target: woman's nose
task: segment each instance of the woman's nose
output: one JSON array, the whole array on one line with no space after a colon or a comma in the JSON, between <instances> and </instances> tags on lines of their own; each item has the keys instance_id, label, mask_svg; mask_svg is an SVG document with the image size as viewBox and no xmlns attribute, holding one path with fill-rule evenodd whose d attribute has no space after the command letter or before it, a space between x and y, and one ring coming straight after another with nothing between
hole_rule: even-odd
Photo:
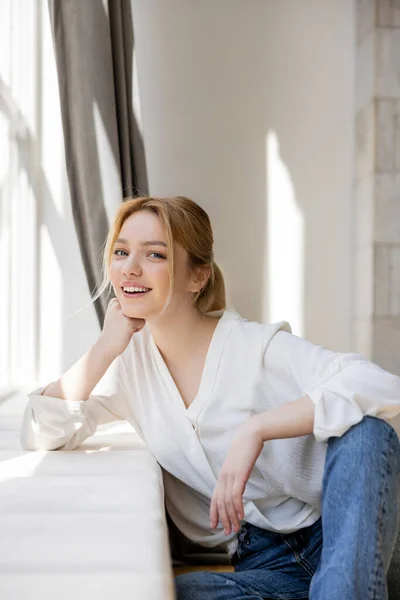
<instances>
[{"instance_id":1,"label":"woman's nose","mask_svg":"<svg viewBox=\"0 0 400 600\"><path fill-rule=\"evenodd\" d=\"M132 254L123 262L122 273L125 275L139 275L142 273L142 269L139 261L138 258Z\"/></svg>"}]
</instances>

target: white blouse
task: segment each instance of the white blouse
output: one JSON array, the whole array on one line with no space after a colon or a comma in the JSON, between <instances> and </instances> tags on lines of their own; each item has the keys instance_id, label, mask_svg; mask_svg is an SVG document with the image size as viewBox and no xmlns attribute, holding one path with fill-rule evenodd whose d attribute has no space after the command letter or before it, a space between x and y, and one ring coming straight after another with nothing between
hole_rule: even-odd
<instances>
[{"instance_id":1,"label":"white blouse","mask_svg":"<svg viewBox=\"0 0 400 600\"><path fill-rule=\"evenodd\" d=\"M267 325L248 321L232 310L224 310L221 315L210 344L197 396L187 409L147 325L133 336L125 352L115 359L88 399L69 401L42 395L44 386L30 393L22 421L21 444L25 450L72 450L95 432L97 425L119 419L130 422L163 469L166 506L173 521L185 536L196 543L210 547L225 544L232 555L237 545L237 533L226 536L221 525L212 530L209 520L210 501L222 466L238 427L253 415L295 400L307 394L315 405L313 435L267 441L247 482L244 494L244 521L274 532L292 532L312 524L320 517L322 482L327 442L330 436L340 436L367 414L387 420L400 435L400 378L382 369L359 354L333 352L293 335L286 321Z\"/></svg>"}]
</instances>

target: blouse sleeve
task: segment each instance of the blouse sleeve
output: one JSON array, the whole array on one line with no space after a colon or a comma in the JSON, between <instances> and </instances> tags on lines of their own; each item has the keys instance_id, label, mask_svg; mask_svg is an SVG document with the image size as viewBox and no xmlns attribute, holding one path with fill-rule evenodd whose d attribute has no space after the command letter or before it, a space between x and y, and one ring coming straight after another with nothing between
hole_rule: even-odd
<instances>
[{"instance_id":1,"label":"blouse sleeve","mask_svg":"<svg viewBox=\"0 0 400 600\"><path fill-rule=\"evenodd\" d=\"M113 362L87 399L72 401L49 396L43 396L42 392L47 388L41 387L28 394L28 401L23 416L20 437L21 446L25 450L73 450L87 438L94 434L98 425L118 420L128 420L132 422L131 414L128 415L128 391L124 376L124 366L120 355Z\"/></svg>"},{"instance_id":2,"label":"blouse sleeve","mask_svg":"<svg viewBox=\"0 0 400 600\"><path fill-rule=\"evenodd\" d=\"M315 406L313 433L318 441L327 442L330 436L340 437L352 426L361 421L365 415L380 417L394 426L392 420L400 415L400 377L386 371L357 353L336 353L314 344L285 331L279 331L272 339L264 353L264 364L267 379L277 390L297 390L300 396L308 395ZM291 397L288 401L298 399Z\"/></svg>"}]
</instances>

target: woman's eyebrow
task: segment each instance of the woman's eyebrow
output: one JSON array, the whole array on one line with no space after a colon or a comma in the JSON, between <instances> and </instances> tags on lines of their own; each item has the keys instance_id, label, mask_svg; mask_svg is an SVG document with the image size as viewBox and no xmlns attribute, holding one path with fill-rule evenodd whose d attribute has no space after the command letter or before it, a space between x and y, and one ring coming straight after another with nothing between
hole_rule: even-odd
<instances>
[{"instance_id":1,"label":"woman's eyebrow","mask_svg":"<svg viewBox=\"0 0 400 600\"><path fill-rule=\"evenodd\" d=\"M151 246L156 245L161 246L166 248L167 246L166 242L154 240L150 240L150 241L141 242L140 246ZM116 239L115 243L122 243L128 245L129 241L123 238L119 238L117 239Z\"/></svg>"}]
</instances>

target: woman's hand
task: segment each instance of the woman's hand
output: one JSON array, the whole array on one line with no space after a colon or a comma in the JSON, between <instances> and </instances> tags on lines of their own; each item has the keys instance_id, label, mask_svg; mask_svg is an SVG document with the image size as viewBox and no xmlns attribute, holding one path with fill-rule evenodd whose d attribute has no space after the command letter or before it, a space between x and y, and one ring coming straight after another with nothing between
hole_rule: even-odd
<instances>
[{"instance_id":1,"label":"woman's hand","mask_svg":"<svg viewBox=\"0 0 400 600\"><path fill-rule=\"evenodd\" d=\"M122 311L121 305L117 298L112 298L108 304L102 331L100 336L102 343L108 352L117 357L125 350L133 334L141 330L144 326L146 322L144 319L127 317Z\"/></svg>"},{"instance_id":2,"label":"woman's hand","mask_svg":"<svg viewBox=\"0 0 400 600\"><path fill-rule=\"evenodd\" d=\"M240 527L240 521L244 516L242 496L248 479L256 461L263 448L264 441L261 434L257 416L251 418L240 427L232 443L227 456L222 466L218 481L211 500L210 517L210 523L213 528L217 526L219 520L223 523L226 536L230 534L232 524L236 533Z\"/></svg>"}]
</instances>

